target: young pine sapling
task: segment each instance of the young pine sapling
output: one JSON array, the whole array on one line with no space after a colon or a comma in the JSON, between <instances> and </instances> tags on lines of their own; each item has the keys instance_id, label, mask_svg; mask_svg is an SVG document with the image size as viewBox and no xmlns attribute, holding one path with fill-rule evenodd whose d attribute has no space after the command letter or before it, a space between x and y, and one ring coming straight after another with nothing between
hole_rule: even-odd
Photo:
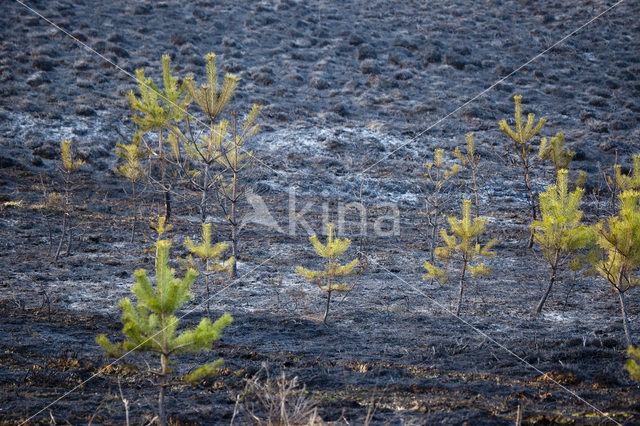
<instances>
[{"instance_id":1,"label":"young pine sapling","mask_svg":"<svg viewBox=\"0 0 640 426\"><path fill-rule=\"evenodd\" d=\"M131 187L130 200L133 212L132 218L130 242L133 243L137 218L136 193L136 183L145 176L144 171L139 161L146 157L146 153L141 149L141 137L139 133L135 133L131 144L127 144L117 143L117 155L124 160L124 164L120 165L117 170L124 177L131 183Z\"/></svg>"},{"instance_id":2,"label":"young pine sapling","mask_svg":"<svg viewBox=\"0 0 640 426\"><path fill-rule=\"evenodd\" d=\"M583 213L579 208L585 189L577 188L573 192L568 192L568 170L560 169L557 174L557 184L548 186L546 192L539 194L540 205L542 220L533 222L531 229L535 241L540 247L544 259L549 263L551 270L546 289L541 298L535 310L536 315L540 313L556 279L558 270L568 259L570 255L578 250L586 247L592 239L590 230L581 223Z\"/></svg>"},{"instance_id":3,"label":"young pine sapling","mask_svg":"<svg viewBox=\"0 0 640 426\"><path fill-rule=\"evenodd\" d=\"M205 223L207 212L207 204L210 190L214 188L215 182L212 170L218 160L226 132L227 122L216 123L216 121L230 101L240 80L237 76L227 73L224 78L222 88L218 88L218 75L215 62L216 54L210 53L205 56L206 66L206 83L197 88L191 77L185 80L186 89L189 95L204 114L208 121L208 127L200 138L194 136L192 122L187 120L188 127L185 135L177 131L178 136L183 140L186 154L199 165L198 169L189 171L192 183L201 191L200 204L201 222Z\"/></svg>"},{"instance_id":4,"label":"young pine sapling","mask_svg":"<svg viewBox=\"0 0 640 426\"><path fill-rule=\"evenodd\" d=\"M432 263L435 260L434 251L437 244L437 239L442 211L449 201L449 197L444 194L452 183L451 180L460 172L460 165L454 164L448 169L444 162L444 150L439 148L434 150L434 161L426 163L425 186L432 186L431 193L427 187L426 191L426 211L427 221L431 231L430 254Z\"/></svg>"},{"instance_id":5,"label":"young pine sapling","mask_svg":"<svg viewBox=\"0 0 640 426\"><path fill-rule=\"evenodd\" d=\"M352 283L339 283L342 278L352 275L357 272L356 268L360 265L360 261L356 259L345 265L340 265L337 260L351 245L351 240L347 238L339 239L334 237L334 225L330 222L327 226L327 238L325 246L321 243L315 234L308 238L318 255L327 260L325 269L321 271L310 270L300 266L295 269L296 273L304 277L306 281L317 284L319 288L327 293L325 312L324 311L323 322L326 323L330 305L332 292L343 292L351 290L353 287Z\"/></svg>"},{"instance_id":6,"label":"young pine sapling","mask_svg":"<svg viewBox=\"0 0 640 426\"><path fill-rule=\"evenodd\" d=\"M260 105L254 105L244 122L239 130L235 114L232 123L221 122L218 130L223 140L216 158L217 162L224 167L216 179L216 194L218 202L230 226L232 258L238 260L238 247L240 218L239 211L239 203L246 195L246 188L242 183L242 174L253 169L253 152L246 150L245 145L248 139L259 131L259 126L255 122L261 109ZM231 278L236 278L236 262L232 266ZM224 131L231 126L229 138L225 138Z\"/></svg>"},{"instance_id":7,"label":"young pine sapling","mask_svg":"<svg viewBox=\"0 0 640 426\"><path fill-rule=\"evenodd\" d=\"M595 235L597 243L602 252L600 257L594 260L595 270L611 284L618 296L627 346L633 345L631 332L629 326L626 307L625 294L628 290L640 284L640 278L638 274L640 270L640 208L639 203L640 193L628 189L619 195L619 210L618 215L609 218L607 225L602 221L595 226Z\"/></svg>"},{"instance_id":8,"label":"young pine sapling","mask_svg":"<svg viewBox=\"0 0 640 426\"><path fill-rule=\"evenodd\" d=\"M448 220L451 230L451 235L447 234L446 230L441 230L442 238L446 245L435 248L435 254L438 260L444 261L447 265L456 256L461 264L459 275L459 291L456 312L456 316L460 315L464 287L467 271L473 276L486 275L490 273L493 268L487 267L483 263L471 264L482 257L494 256L495 252L489 251L497 243L497 239L492 239L483 247L475 241L484 231L487 219L483 218L472 219L471 212L471 200L465 199L462 203L462 220L450 216ZM435 279L444 284L449 278L446 270L437 267L428 261L423 264L428 273L423 276L424 279Z\"/></svg>"},{"instance_id":9,"label":"young pine sapling","mask_svg":"<svg viewBox=\"0 0 640 426\"><path fill-rule=\"evenodd\" d=\"M179 322L176 312L193 297L190 289L198 273L192 269L188 270L183 280L175 278L175 271L169 267L169 251L171 244L168 240L158 240L156 244L155 275L155 286L147 277L145 270L141 269L134 272L136 282L131 289L137 299L136 307L129 298L122 299L119 304L123 312L122 319L125 341L115 344L102 334L97 337L96 341L110 356L119 357L130 351L150 352L160 355L160 367L156 374L160 377L158 407L160 423L166 426L166 420L164 398L170 372L169 363L174 356L185 353L207 352L211 350L213 342L219 338L224 328L232 322L232 317L228 314L223 315L213 323L207 318L203 318L195 329L187 330L177 334ZM205 364L184 377L187 382L195 383L216 373L223 362L221 358L213 362Z\"/></svg>"},{"instance_id":10,"label":"young pine sapling","mask_svg":"<svg viewBox=\"0 0 640 426\"><path fill-rule=\"evenodd\" d=\"M86 163L82 159L73 158L71 151L71 141L66 139L61 142L61 155L63 176L64 192L62 199L62 208L63 218L61 235L55 255L55 262L58 261L65 234L68 234L67 255L70 254L72 239L72 225L71 221L72 205L72 189L74 173Z\"/></svg>"},{"instance_id":11,"label":"young pine sapling","mask_svg":"<svg viewBox=\"0 0 640 426\"><path fill-rule=\"evenodd\" d=\"M179 86L176 78L172 76L170 55L163 55L161 60L163 72L163 90L158 87L151 78L145 77L143 68L136 70L136 77L140 98L136 97L132 89L127 95L133 114L132 119L137 126L141 135L154 131L157 135L157 148L153 149L146 143L148 151L157 159L160 169L160 179L158 183L164 195L164 215L167 222L171 219L171 183L167 176L167 169L171 155L164 152L165 138L165 130L173 130L177 128L177 124L184 119L190 99L187 95L184 83ZM179 141L174 137L172 131L167 139L172 149L172 154L178 161L179 155Z\"/></svg>"},{"instance_id":12,"label":"young pine sapling","mask_svg":"<svg viewBox=\"0 0 640 426\"><path fill-rule=\"evenodd\" d=\"M233 263L235 263L235 259L231 257L225 261L221 262L220 260L224 252L228 249L228 245L224 242L220 242L212 246L211 239L211 223L206 223L202 225L202 243L197 245L188 237L184 240L184 245L191 253L199 258L204 265L204 271L206 288L207 302L207 314L210 315L210 296L209 277L211 273L220 273L225 272L230 275ZM193 260L190 254L189 264L194 264Z\"/></svg>"},{"instance_id":13,"label":"young pine sapling","mask_svg":"<svg viewBox=\"0 0 640 426\"><path fill-rule=\"evenodd\" d=\"M531 165L530 158L533 148L529 141L537 134L546 121L546 119L542 117L534 127L535 117L533 113L528 114L526 126L523 121L521 104L522 100L522 95L514 95L515 107L515 113L514 115L516 127L515 131L511 129L505 120L500 121L499 125L502 132L510 138L513 142L511 146L507 146L507 150L512 152L516 158L513 163L519 163L523 171L525 180L525 184L528 195L532 221L537 220L536 208L534 192L531 179ZM528 248L532 247L533 241L533 234L528 243Z\"/></svg>"}]
</instances>

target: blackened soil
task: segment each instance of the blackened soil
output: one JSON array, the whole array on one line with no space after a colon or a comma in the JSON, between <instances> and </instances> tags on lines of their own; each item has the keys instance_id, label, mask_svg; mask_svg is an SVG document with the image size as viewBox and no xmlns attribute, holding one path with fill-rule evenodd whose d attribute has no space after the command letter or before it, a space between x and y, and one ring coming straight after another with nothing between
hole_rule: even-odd
<instances>
[{"instance_id":1,"label":"blackened soil","mask_svg":"<svg viewBox=\"0 0 640 426\"><path fill-rule=\"evenodd\" d=\"M324 420L341 424L397 424L513 424L520 409L524 423L640 424L639 389L623 369L625 347L617 301L603 280L563 272L539 318L531 315L548 274L536 250L523 249L527 238L526 198L520 174L501 159L506 141L496 123L513 115L513 94L523 94L526 111L548 118L541 137L565 131L567 146L577 152L572 168L588 172L585 219L592 224L607 211L609 195L598 170L610 169L617 154L626 171L640 140L640 43L637 2L627 0L520 70L524 63L614 4L610 2L424 1L218 1L30 1L27 5L105 57L97 56L14 0L5 0L0 23L0 423L125 423L118 385L131 404L133 424L152 420L156 405L156 387L143 358L134 354L113 365L93 341L98 333L120 336L118 300L129 295L133 269L154 267L148 249L154 238L145 218L132 245L128 233L131 210L122 181L114 174L115 144L134 131L125 94L136 86L127 73L143 66L149 76L160 78L160 54L171 53L176 74L203 77L205 53L216 52L219 70L239 74L243 79L231 107L244 113L254 101L265 105L261 132L250 143L261 163L246 181L267 205L277 226L248 221L241 238L238 281L215 284L211 301L212 316L228 311L236 318L210 354L176 359L173 368L183 374L203 362L223 355L226 367L218 377L194 388L175 381L169 389L167 407L174 424L229 424L245 379L266 366L273 377L282 371L304 383ZM424 215L423 166L434 148L462 146L467 132L474 132L482 160L479 170L481 213L489 218L488 235L499 238L492 276L468 281L461 320L452 316L457 290L453 283L442 286L421 279L429 245ZM324 210L337 220L340 206L360 201L367 207L367 234L360 239L357 209L349 209L343 234L354 238L351 258L359 250L369 258L369 266L351 294L334 298L327 326L322 323L323 293L294 275L294 265L318 266L303 226L291 226L290 206L301 212L311 231L321 233ZM58 148L62 138L70 138L87 164L75 179L74 238L70 253L53 262L62 217L41 207L46 192L60 191ZM196 197L177 187L172 257L186 256L183 238L200 236ZM206 311L204 282L198 281L183 324L193 326ZM146 219L160 212L154 186L143 187L140 210ZM549 165L534 166L534 189L542 190L554 177ZM640 330L637 292L629 291L628 302L632 330ZM229 236L220 212L210 205L215 235L222 240ZM450 193L454 210L470 191L461 186ZM380 220L397 206L399 234L393 236L392 220ZM508 75L479 98L473 97Z\"/></svg>"}]
</instances>

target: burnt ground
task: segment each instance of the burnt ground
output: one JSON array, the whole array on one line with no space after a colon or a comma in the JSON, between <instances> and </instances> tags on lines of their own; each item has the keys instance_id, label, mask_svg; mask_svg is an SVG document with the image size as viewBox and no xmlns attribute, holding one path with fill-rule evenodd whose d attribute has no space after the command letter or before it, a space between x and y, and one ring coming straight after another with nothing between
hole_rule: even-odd
<instances>
[{"instance_id":1,"label":"burnt ground","mask_svg":"<svg viewBox=\"0 0 640 426\"><path fill-rule=\"evenodd\" d=\"M225 368L218 377L193 388L175 381L169 390L168 411L174 424L229 424L243 381L266 365L271 375L299 376L327 422L362 424L371 412L373 424L513 424L519 406L525 423L639 423L638 387L624 372L624 338L616 299L602 279L564 272L539 318L531 315L548 273L536 250L523 249L527 236L526 197L519 172L500 159L507 139L497 129L499 119L512 117L514 94L522 93L526 110L548 118L542 137L565 131L567 146L577 152L571 168L588 172L585 219L594 223L605 211L609 197L597 170L610 168L616 156L627 169L640 139L640 44L637 2L626 1L520 70L519 66L615 3L594 1L529 3L510 1L381 2L277 1L250 2L30 1L28 5L121 68L114 67L13 0L2 2L0 49L0 245L0 347L0 423L124 423L124 414L117 383L130 401L133 424L152 419L157 393L143 359L136 354L112 365L93 340L99 332L116 339L121 334L117 301L128 294L134 268L152 269L152 229L142 225L133 244L128 243L129 207L122 180L115 175L115 144L134 131L125 94L136 86L127 73L141 67L158 79L160 54L171 53L176 74L203 77L204 53L216 52L219 70L237 73L243 79L231 107L242 112L255 102L263 104L262 131L249 144L261 161L246 182L264 201L277 225L248 221L241 238L238 281L218 283L211 304L214 317L228 311L236 318L210 354L178 358L173 367L181 373L212 357L224 356ZM481 213L490 218L487 234L500 240L491 276L468 282L461 320L451 316L457 290L454 284L442 286L421 279L429 245L424 214L423 164L435 148L462 146L467 132L474 132L481 158ZM318 265L303 226L290 233L290 204L294 193L296 212L312 203L303 216L312 232L321 232L324 210L336 220L340 205L358 202L360 187L367 212L367 234L361 235L355 209L348 212L344 234L353 238L352 258L360 249L370 264L352 293L335 298L327 326L322 324L323 293L294 275L294 265ZM71 253L55 265L51 258L60 230L60 216L42 210L43 191L60 191L58 148L62 138L70 138L86 165L76 178L75 240ZM186 187L177 189L172 256L185 256L183 238L199 236L198 210ZM183 324L195 324L205 311L203 283L198 281ZM158 195L150 187L143 191L141 211L147 218L159 213ZM536 164L534 183L538 191L553 179L550 166ZM632 329L638 330L638 294L630 290L628 304ZM211 205L215 233L221 240L229 235L219 212ZM380 219L397 207L399 232L393 236L391 221ZM469 190L461 185L451 192L454 209ZM480 96L473 98L505 76L510 76Z\"/></svg>"}]
</instances>

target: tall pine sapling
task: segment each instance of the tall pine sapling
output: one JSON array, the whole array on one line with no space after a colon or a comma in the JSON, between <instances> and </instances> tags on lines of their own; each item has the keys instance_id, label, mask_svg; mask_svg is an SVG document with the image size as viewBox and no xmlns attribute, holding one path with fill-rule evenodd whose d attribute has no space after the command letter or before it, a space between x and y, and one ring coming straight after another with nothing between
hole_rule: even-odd
<instances>
[{"instance_id":1,"label":"tall pine sapling","mask_svg":"<svg viewBox=\"0 0 640 426\"><path fill-rule=\"evenodd\" d=\"M110 356L119 357L130 351L151 352L159 355L160 367L155 373L160 377L158 407L160 423L166 426L166 419L164 398L170 372L169 361L177 355L185 353L209 352L213 344L220 336L224 328L232 322L232 317L228 314L223 315L213 323L207 318L203 318L196 328L177 333L179 322L176 312L193 297L190 289L198 273L192 269L188 270L183 280L175 278L175 271L169 267L169 251L171 244L168 240L160 240L156 242L155 284L148 279L145 270L141 269L134 272L136 282L131 289L137 299L136 307L129 298L122 299L119 304L123 312L122 319L125 341L115 344L102 334L97 337L96 341ZM187 382L194 383L214 374L223 362L221 358L213 362L204 365L183 377Z\"/></svg>"},{"instance_id":2,"label":"tall pine sapling","mask_svg":"<svg viewBox=\"0 0 640 426\"><path fill-rule=\"evenodd\" d=\"M222 263L220 260L223 254L228 248L227 242L220 242L212 246L211 239L211 223L206 223L202 225L202 244L196 245L188 236L183 243L190 253L198 257L204 265L204 270L207 299L207 314L210 315L210 296L209 277L211 273L218 273L225 272L230 275L235 259L231 257ZM190 258L190 263L194 264Z\"/></svg>"},{"instance_id":3,"label":"tall pine sapling","mask_svg":"<svg viewBox=\"0 0 640 426\"><path fill-rule=\"evenodd\" d=\"M449 203L449 199L444 193L450 188L451 180L460 172L460 165L454 164L449 168L445 165L444 158L444 149L439 148L434 150L434 160L426 163L425 186L430 186L433 188L426 188L426 211L427 221L431 231L430 251L431 261L434 262L434 251L437 244L437 239L440 222L440 217L444 208Z\"/></svg>"},{"instance_id":4,"label":"tall pine sapling","mask_svg":"<svg viewBox=\"0 0 640 426\"><path fill-rule=\"evenodd\" d=\"M351 244L351 240L347 238L339 239L334 237L334 226L332 222L327 225L327 238L325 246L321 243L315 234L308 238L313 246L316 253L327 261L325 268L320 271L310 270L300 266L295 269L296 273L304 277L306 281L317 284L319 288L327 293L325 311L323 317L323 322L326 323L330 305L332 292L342 292L351 290L353 284L342 282L341 284L340 280L357 272L356 268L360 265L360 261L356 259L345 265L340 265L337 260L338 257L345 253Z\"/></svg>"},{"instance_id":5,"label":"tall pine sapling","mask_svg":"<svg viewBox=\"0 0 640 426\"><path fill-rule=\"evenodd\" d=\"M234 113L232 124L222 122L218 130L223 137L223 131L230 126L230 133L228 138L224 138L215 160L224 167L216 180L216 194L218 202L230 226L232 257L237 260L238 256L239 228L240 223L239 206L240 201L246 196L246 187L242 183L243 174L252 170L253 166L253 153L245 148L246 141L260 130L255 123L262 107L258 105L254 105L240 129ZM236 278L236 262L232 267L231 277Z\"/></svg>"},{"instance_id":6,"label":"tall pine sapling","mask_svg":"<svg viewBox=\"0 0 640 426\"><path fill-rule=\"evenodd\" d=\"M239 77L228 73L224 76L222 87L218 87L218 75L216 65L216 54L210 53L205 56L206 66L206 76L207 82L199 87L196 86L192 78L186 78L185 83L186 89L189 95L204 114L208 121L208 128L200 138L194 136L191 121L186 121L189 125L186 134L178 133L181 139L188 143L184 144L187 155L199 165L199 169L190 171L191 181L201 192L200 204L201 220L203 224L206 219L209 192L214 186L215 180L212 174L212 169L220 155L220 151L226 132L227 122L215 123L230 101L239 83Z\"/></svg>"},{"instance_id":7,"label":"tall pine sapling","mask_svg":"<svg viewBox=\"0 0 640 426\"><path fill-rule=\"evenodd\" d=\"M437 259L446 262L447 267L452 259L457 258L461 265L459 275L459 289L456 316L459 316L462 304L463 293L467 270L473 276L486 275L490 273L493 268L487 267L483 263L471 264L482 257L494 256L495 252L489 251L498 241L494 238L483 247L474 241L483 234L487 220L486 218L480 218L472 219L471 212L471 200L465 199L462 203L462 218L450 217L448 219L452 235L447 234L446 230L441 230L442 238L446 245L436 248L435 253ZM436 279L442 283L446 282L449 276L446 270L437 267L428 261L423 264L428 273L424 275L424 279Z\"/></svg>"},{"instance_id":8,"label":"tall pine sapling","mask_svg":"<svg viewBox=\"0 0 640 426\"><path fill-rule=\"evenodd\" d=\"M170 221L171 211L171 183L167 177L167 169L171 155L165 153L165 131L177 128L177 124L185 118L190 99L187 95L185 84L179 85L177 80L171 73L171 59L169 55L163 55L161 60L163 73L163 89L159 88L150 77L145 77L143 68L136 70L136 78L138 85L139 99L132 90L127 95L133 114L132 119L137 126L141 135L151 132L157 133L157 148L153 148L145 142L147 149L158 161L161 175L158 183L164 195L164 215L166 220ZM169 132L168 141L173 151L171 154L175 157L179 157L179 141Z\"/></svg>"},{"instance_id":9,"label":"tall pine sapling","mask_svg":"<svg viewBox=\"0 0 640 426\"><path fill-rule=\"evenodd\" d=\"M120 165L117 170L124 177L130 182L131 186L130 200L132 208L132 218L130 242L132 243L134 239L137 216L136 195L136 183L145 176L144 171L139 161L147 156L141 147L141 137L139 133L135 133L131 144L127 144L117 143L117 156L124 160L124 164Z\"/></svg>"},{"instance_id":10,"label":"tall pine sapling","mask_svg":"<svg viewBox=\"0 0 640 426\"><path fill-rule=\"evenodd\" d=\"M55 262L58 261L65 234L68 234L67 255L70 255L72 240L72 208L72 189L74 173L86 163L82 159L73 158L71 151L71 141L66 139L61 142L61 156L63 177L64 193L62 200L62 206L63 218L61 235L55 255Z\"/></svg>"},{"instance_id":11,"label":"tall pine sapling","mask_svg":"<svg viewBox=\"0 0 640 426\"><path fill-rule=\"evenodd\" d=\"M533 222L531 228L535 241L540 247L544 259L549 263L551 270L546 289L541 298L535 310L536 315L540 313L556 279L558 270L568 260L569 256L578 250L586 247L592 239L590 230L581 223L583 214L579 207L585 190L577 187L573 192L568 192L568 170L560 169L557 173L557 184L548 186L546 192L539 194L540 205L542 220Z\"/></svg>"},{"instance_id":12,"label":"tall pine sapling","mask_svg":"<svg viewBox=\"0 0 640 426\"><path fill-rule=\"evenodd\" d=\"M546 121L546 119L542 117L534 127L535 115L532 113L528 114L526 125L523 121L521 104L522 100L522 95L514 95L515 107L515 113L514 115L516 128L515 131L511 129L505 120L499 121L500 130L512 140L512 146L507 146L507 150L512 152L516 159L513 163L518 162L523 171L525 180L525 184L528 195L532 221L537 220L536 208L534 192L531 179L531 165L530 158L533 148L529 141L537 134ZM528 243L528 247L532 247L533 241L533 234Z\"/></svg>"},{"instance_id":13,"label":"tall pine sapling","mask_svg":"<svg viewBox=\"0 0 640 426\"><path fill-rule=\"evenodd\" d=\"M627 346L633 345L627 314L625 296L626 291L640 284L640 278L638 274L640 270L640 193L628 189L619 195L619 210L618 215L610 217L605 225L604 221L599 222L595 227L595 235L597 244L602 251L602 255L594 260L594 268L600 275L609 281L618 296Z\"/></svg>"}]
</instances>

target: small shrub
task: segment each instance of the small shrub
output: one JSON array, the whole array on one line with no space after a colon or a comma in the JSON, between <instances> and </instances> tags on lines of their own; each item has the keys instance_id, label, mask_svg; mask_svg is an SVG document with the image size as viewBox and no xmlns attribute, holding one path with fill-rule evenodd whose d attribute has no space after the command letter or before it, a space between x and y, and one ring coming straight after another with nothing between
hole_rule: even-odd
<instances>
[{"instance_id":1,"label":"small shrub","mask_svg":"<svg viewBox=\"0 0 640 426\"><path fill-rule=\"evenodd\" d=\"M630 359L625 362L625 368L628 372L631 378L636 381L640 381L640 348L629 346L627 350L627 355Z\"/></svg>"},{"instance_id":2,"label":"small shrub","mask_svg":"<svg viewBox=\"0 0 640 426\"><path fill-rule=\"evenodd\" d=\"M297 376L289 380L283 371L276 379L269 378L266 367L262 366L266 376L263 380L261 370L247 381L242 394L238 396L234 419L230 422L234 424L235 416L239 414L243 422L259 425L272 426L292 426L297 425L320 426L325 424L318 414L314 401L310 399L304 385L300 386Z\"/></svg>"}]
</instances>

